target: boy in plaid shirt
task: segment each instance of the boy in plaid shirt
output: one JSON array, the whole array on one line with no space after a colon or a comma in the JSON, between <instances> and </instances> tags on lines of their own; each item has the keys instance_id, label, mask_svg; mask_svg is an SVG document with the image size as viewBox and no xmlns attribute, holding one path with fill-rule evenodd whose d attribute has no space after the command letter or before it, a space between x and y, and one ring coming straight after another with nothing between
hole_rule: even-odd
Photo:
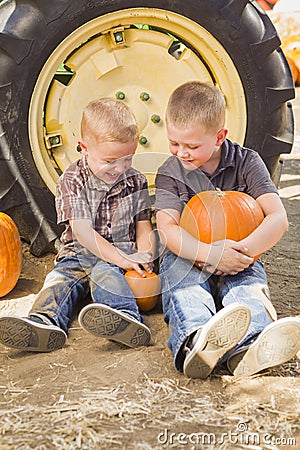
<instances>
[{"instance_id":1,"label":"boy in plaid shirt","mask_svg":"<svg viewBox=\"0 0 300 450\"><path fill-rule=\"evenodd\" d=\"M110 98L103 98L89 103L84 110L81 123L81 139L78 143L82 152L82 158L71 164L61 176L57 185L56 204L58 222L66 226L61 238L61 247L56 258L54 269L47 276L43 287L38 294L28 317L24 318L9 316L0 318L0 342L9 347L38 352L47 352L61 348L65 343L68 329L78 302L90 294L93 302L82 309L79 316L79 323L86 330L98 336L119 342L131 347L146 345L150 342L151 335L140 314L134 297L124 276L125 271L133 269L144 276L141 267L151 273L153 269L152 254L154 250L155 241L150 220L150 203L146 178L138 171L131 167L132 159L137 147L138 133L135 117L123 102Z\"/></svg>"}]
</instances>

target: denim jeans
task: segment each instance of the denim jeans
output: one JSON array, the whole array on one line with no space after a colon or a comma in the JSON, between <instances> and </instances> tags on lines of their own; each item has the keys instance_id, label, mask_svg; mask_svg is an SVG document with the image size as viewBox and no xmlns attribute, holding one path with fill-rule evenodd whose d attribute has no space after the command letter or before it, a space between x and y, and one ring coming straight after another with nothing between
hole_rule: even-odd
<instances>
[{"instance_id":1,"label":"denim jeans","mask_svg":"<svg viewBox=\"0 0 300 450\"><path fill-rule=\"evenodd\" d=\"M238 345L238 348L247 340L261 332L272 320L264 304L269 302L269 292L266 275L262 262L258 260L249 267L236 275L220 276L213 275L209 276L207 272L199 270L189 261L168 252L163 258L161 265L160 272L162 287L162 303L165 322L169 325L170 333L168 344L173 353L175 366L180 372L182 369L184 356L181 350L188 336L203 326L220 308L236 302L244 303L251 309L251 322L247 334Z\"/></svg>"},{"instance_id":2,"label":"denim jeans","mask_svg":"<svg viewBox=\"0 0 300 450\"><path fill-rule=\"evenodd\" d=\"M59 261L51 272L46 276L44 284L41 290L37 295L35 302L29 314L41 313L49 317L58 326L66 332L67 332L74 314L74 310L78 303L83 300L90 294L94 302L104 304L118 310L128 313L141 322L143 321L138 309L135 299L124 276L124 271L117 266L113 265L96 257L66 257Z\"/></svg>"}]
</instances>

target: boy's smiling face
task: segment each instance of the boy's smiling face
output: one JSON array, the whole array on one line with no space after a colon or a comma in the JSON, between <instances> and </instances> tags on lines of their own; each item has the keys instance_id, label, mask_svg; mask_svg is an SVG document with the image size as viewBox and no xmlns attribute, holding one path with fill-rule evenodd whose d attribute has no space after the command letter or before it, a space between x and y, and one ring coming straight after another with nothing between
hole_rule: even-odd
<instances>
[{"instance_id":1,"label":"boy's smiling face","mask_svg":"<svg viewBox=\"0 0 300 450\"><path fill-rule=\"evenodd\" d=\"M132 163L132 159L137 147L137 139L126 143L115 141L98 142L94 137L89 136L89 138L83 141L78 141L82 149L82 154L86 156L89 167L95 175L109 185L114 184L123 173L131 167Z\"/></svg>"},{"instance_id":2,"label":"boy's smiling face","mask_svg":"<svg viewBox=\"0 0 300 450\"><path fill-rule=\"evenodd\" d=\"M167 123L167 132L170 152L179 159L186 170L193 170L200 167L205 168L205 165L216 159L220 159L220 147L226 138L227 130L223 128L216 132L208 131L200 124L187 128L178 128L171 123Z\"/></svg>"}]
</instances>

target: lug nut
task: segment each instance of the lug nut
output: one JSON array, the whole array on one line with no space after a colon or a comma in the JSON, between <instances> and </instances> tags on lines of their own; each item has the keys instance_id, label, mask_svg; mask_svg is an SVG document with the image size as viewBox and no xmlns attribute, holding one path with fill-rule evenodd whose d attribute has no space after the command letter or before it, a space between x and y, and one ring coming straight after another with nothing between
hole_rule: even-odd
<instances>
[{"instance_id":1,"label":"lug nut","mask_svg":"<svg viewBox=\"0 0 300 450\"><path fill-rule=\"evenodd\" d=\"M117 44L123 43L125 41L124 37L124 33L122 31L118 31L113 34L116 45Z\"/></svg>"},{"instance_id":2,"label":"lug nut","mask_svg":"<svg viewBox=\"0 0 300 450\"><path fill-rule=\"evenodd\" d=\"M126 96L124 92L120 91L118 91L115 95L116 99L120 100L124 100Z\"/></svg>"},{"instance_id":3,"label":"lug nut","mask_svg":"<svg viewBox=\"0 0 300 450\"><path fill-rule=\"evenodd\" d=\"M139 143L142 145L146 145L148 141L146 137L144 136L140 136Z\"/></svg>"},{"instance_id":4,"label":"lug nut","mask_svg":"<svg viewBox=\"0 0 300 450\"><path fill-rule=\"evenodd\" d=\"M159 123L161 119L159 115L155 114L154 113L151 117L151 121L154 123Z\"/></svg>"},{"instance_id":5,"label":"lug nut","mask_svg":"<svg viewBox=\"0 0 300 450\"><path fill-rule=\"evenodd\" d=\"M143 91L140 95L140 99L143 101L148 101L150 99L150 95L148 93L144 92Z\"/></svg>"},{"instance_id":6,"label":"lug nut","mask_svg":"<svg viewBox=\"0 0 300 450\"><path fill-rule=\"evenodd\" d=\"M49 137L49 141L51 146L56 146L60 144L61 143L60 136L56 135L58 136L53 136Z\"/></svg>"}]
</instances>

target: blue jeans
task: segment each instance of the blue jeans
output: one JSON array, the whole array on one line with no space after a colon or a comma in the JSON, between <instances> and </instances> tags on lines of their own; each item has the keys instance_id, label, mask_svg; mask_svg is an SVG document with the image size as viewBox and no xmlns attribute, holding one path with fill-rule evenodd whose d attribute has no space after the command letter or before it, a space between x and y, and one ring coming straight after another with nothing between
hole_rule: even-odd
<instances>
[{"instance_id":1,"label":"blue jeans","mask_svg":"<svg viewBox=\"0 0 300 450\"><path fill-rule=\"evenodd\" d=\"M184 356L182 352L182 348L188 336L203 326L217 312L218 308L237 302L242 302L250 308L251 314L251 322L247 334L238 345L238 348L247 340L261 332L272 320L264 305L269 298L269 292L266 275L261 261L256 261L248 268L234 276L218 276L214 275L208 276L207 272L199 270L189 261L168 252L163 258L160 271L162 286L162 303L165 322L169 325L170 333L168 344L173 353L175 367L182 372Z\"/></svg>"},{"instance_id":2,"label":"blue jeans","mask_svg":"<svg viewBox=\"0 0 300 450\"><path fill-rule=\"evenodd\" d=\"M35 302L29 314L41 313L49 317L58 326L66 332L67 332L74 314L75 307L90 294L94 302L104 304L118 310L128 313L141 322L143 321L138 309L135 299L124 276L124 271L117 266L111 264L96 257L86 257L80 256L80 258L74 257L66 257L59 261L51 272L47 275L42 289L37 295Z\"/></svg>"}]
</instances>

